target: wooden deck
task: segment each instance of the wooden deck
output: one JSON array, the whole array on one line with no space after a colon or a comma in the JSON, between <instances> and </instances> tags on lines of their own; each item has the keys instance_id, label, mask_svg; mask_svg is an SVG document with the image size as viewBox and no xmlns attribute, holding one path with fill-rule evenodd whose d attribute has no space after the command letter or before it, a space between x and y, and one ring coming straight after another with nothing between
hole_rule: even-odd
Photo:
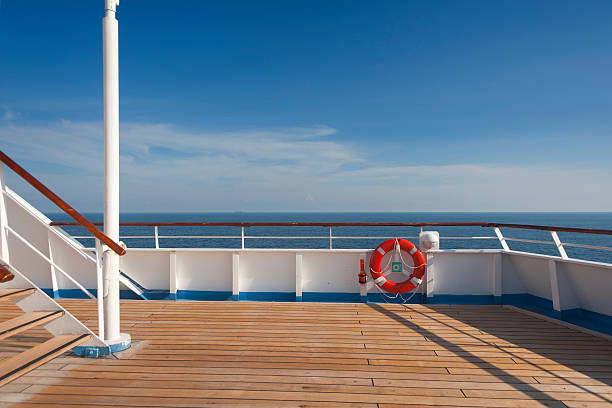
<instances>
[{"instance_id":1,"label":"wooden deck","mask_svg":"<svg viewBox=\"0 0 612 408\"><path fill-rule=\"evenodd\" d=\"M537 406L612 407L612 342L498 306L410 306L407 310L399 306L368 304L217 302L122 301L122 330L131 334L134 342L132 349L105 359L85 359L64 354L0 389L0 406L29 407L135 406L142 407L355 407L384 408L416 406L528 407ZM33 329L0 342L0 357L5 358L48 335L40 329ZM92 328L97 328L95 303L91 301L61 301L68 309ZM20 313L9 301L0 310L1 321Z\"/></svg>"}]
</instances>

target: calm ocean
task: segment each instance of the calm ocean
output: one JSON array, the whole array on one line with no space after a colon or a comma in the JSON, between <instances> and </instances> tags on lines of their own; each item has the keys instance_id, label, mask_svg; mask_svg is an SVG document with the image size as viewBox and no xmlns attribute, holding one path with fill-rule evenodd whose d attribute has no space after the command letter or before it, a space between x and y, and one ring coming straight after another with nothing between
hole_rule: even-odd
<instances>
[{"instance_id":1,"label":"calm ocean","mask_svg":"<svg viewBox=\"0 0 612 408\"><path fill-rule=\"evenodd\" d=\"M492 222L604 229L612 229L612 212L592 213L443 213L436 212L400 213L344 213L340 212L320 213L125 213L120 217L122 222ZM329 248L328 229L323 227L248 227L245 232L246 236L298 236L327 237L311 239L268 239L252 238L246 240L246 248ZM441 249L454 249L500 248L498 240L447 239L443 237L496 236L491 228L473 227L438 227L441 237ZM418 236L419 229L407 227L339 227L333 229L333 237L346 236L412 237ZM210 238L161 238L159 247L240 248L240 239ZM240 236L240 228L232 227L159 227L159 234L166 236L192 236L196 235L215 236ZM154 238L129 238L128 236L153 236L153 227L121 227L122 240L130 247L154 248ZM560 232L559 236L563 242L612 247L612 236ZM612 263L612 252L582 248L566 247L569 257ZM525 230L505 228L501 230L506 237L552 241L550 234L545 231ZM348 239L334 238L333 248L375 248L382 239ZM557 255L556 248L550 245L516 242L509 242L510 248L515 250ZM64 227L71 235L89 235L81 227ZM71 221L66 214L47 214L53 221ZM85 217L95 222L104 220L101 213L87 213ZM93 246L93 239L80 240L87 246Z\"/></svg>"}]
</instances>

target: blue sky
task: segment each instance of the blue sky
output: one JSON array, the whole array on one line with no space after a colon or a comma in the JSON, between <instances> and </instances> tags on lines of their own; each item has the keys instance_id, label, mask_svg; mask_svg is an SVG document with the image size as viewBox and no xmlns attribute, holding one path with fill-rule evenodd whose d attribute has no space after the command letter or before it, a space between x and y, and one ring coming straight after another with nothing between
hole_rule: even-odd
<instances>
[{"instance_id":1,"label":"blue sky","mask_svg":"<svg viewBox=\"0 0 612 408\"><path fill-rule=\"evenodd\" d=\"M606 1L246 1L217 2L123 0L118 9L120 40L121 189L122 211L429 211L612 211L612 194L612 2ZM77 208L86 211L102 210L101 21L104 1L47 1L1 0L0 13L0 146ZM42 199L9 175L9 184L42 209L50 209Z\"/></svg>"}]
</instances>

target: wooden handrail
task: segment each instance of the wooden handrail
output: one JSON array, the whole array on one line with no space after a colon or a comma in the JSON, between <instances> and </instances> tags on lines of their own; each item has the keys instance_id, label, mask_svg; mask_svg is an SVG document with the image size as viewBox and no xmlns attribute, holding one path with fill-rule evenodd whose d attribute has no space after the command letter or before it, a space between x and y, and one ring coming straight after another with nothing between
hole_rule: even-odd
<instances>
[{"instance_id":1,"label":"wooden handrail","mask_svg":"<svg viewBox=\"0 0 612 408\"><path fill-rule=\"evenodd\" d=\"M241 227L259 227L272 226L276 227L289 226L318 227L351 227L355 226L370 227L395 226L396 227L427 227L460 226L498 227L565 232L569 232L593 234L612 235L612 230L602 229L591 229L567 227L555 226L547 226L516 224L477 222L451 222L447 223L439 222L420 222L416 223L396 222L266 222L157 222L122 222L119 226L135 227L133 226L165 227L218 226ZM75 226L79 224L69 222L54 222L50 225L57 226ZM102 225L102 223L93 223L96 225Z\"/></svg>"},{"instance_id":2,"label":"wooden handrail","mask_svg":"<svg viewBox=\"0 0 612 408\"><path fill-rule=\"evenodd\" d=\"M604 229L589 229L581 228L565 227L551 226L529 225L518 224L498 223L489 223L484 227L497 227L514 228L521 229L542 230L546 231L567 232L584 233L591 234L612 235L612 230Z\"/></svg>"},{"instance_id":3,"label":"wooden handrail","mask_svg":"<svg viewBox=\"0 0 612 408\"><path fill-rule=\"evenodd\" d=\"M109 237L63 200L44 185L37 179L8 156L0 150L0 160L17 174L77 222L73 225L79 225L84 227L93 235L119 255L123 255L127 252L123 247Z\"/></svg>"},{"instance_id":4,"label":"wooden handrail","mask_svg":"<svg viewBox=\"0 0 612 408\"><path fill-rule=\"evenodd\" d=\"M390 222L162 222L158 223L152 222L121 222L120 226L181 226L185 227L190 226L221 226L244 227L277 226L296 226L319 227L360 226L407 226L411 227L426 226L483 226L487 223L412 223ZM54 222L50 225L59 226L74 226L78 224L70 222ZM96 225L103 225L97 221Z\"/></svg>"}]
</instances>

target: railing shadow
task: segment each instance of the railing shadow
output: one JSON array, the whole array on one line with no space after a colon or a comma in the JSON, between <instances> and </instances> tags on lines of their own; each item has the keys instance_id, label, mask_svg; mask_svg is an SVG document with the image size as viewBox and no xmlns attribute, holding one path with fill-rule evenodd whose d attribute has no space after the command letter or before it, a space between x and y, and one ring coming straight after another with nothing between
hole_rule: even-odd
<instances>
[{"instance_id":1,"label":"railing shadow","mask_svg":"<svg viewBox=\"0 0 612 408\"><path fill-rule=\"evenodd\" d=\"M524 393L527 398L531 399L535 396L541 396L547 399L558 401L553 392L544 391L533 384L522 381L521 378L468 350L465 343L460 340L451 342L419 324L402 316L401 312L405 310L433 323L445 326L463 335L467 336L483 345L493 347L492 351L502 352L511 357L516 363L533 365L533 370L543 371L549 376L557 379L559 384L571 385L584 392L593 395L597 401L612 404L612 400L590 389L586 385L579 384L579 380L562 376L537 363L526 359L509 349L513 348L529 350L535 354L564 366L570 370L580 372L588 378L593 378L603 385L612 385L612 367L603 365L593 365L593 371L586 370L584 366L573 363L568 363L569 360L556 357L554 353L543 351L539 348L534 350L533 340L525 341L508 335L507 330L492 327L461 315L460 312L450 313L447 306L407 306L408 309L397 309L404 307L399 305L384 306L376 303L367 303L370 308L423 335L430 341L453 353L459 352L461 357L467 357L471 363L514 388L519 392ZM466 331L448 324L429 313L421 312L419 308L425 308L434 312L444 314L450 318L459 321L476 329L485 334L495 336L502 343L513 344L501 346L495 342L485 340ZM559 349L557 354L564 354L570 356L576 352L569 346L565 349ZM592 377L593 373L598 368L605 373L601 378ZM612 361L612 343L606 353ZM543 341L540 345L544 348L550 345ZM528 319L536 319L532 317L521 315ZM601 344L608 343L604 339ZM501 306L487 306L498 307L503 310Z\"/></svg>"}]
</instances>

